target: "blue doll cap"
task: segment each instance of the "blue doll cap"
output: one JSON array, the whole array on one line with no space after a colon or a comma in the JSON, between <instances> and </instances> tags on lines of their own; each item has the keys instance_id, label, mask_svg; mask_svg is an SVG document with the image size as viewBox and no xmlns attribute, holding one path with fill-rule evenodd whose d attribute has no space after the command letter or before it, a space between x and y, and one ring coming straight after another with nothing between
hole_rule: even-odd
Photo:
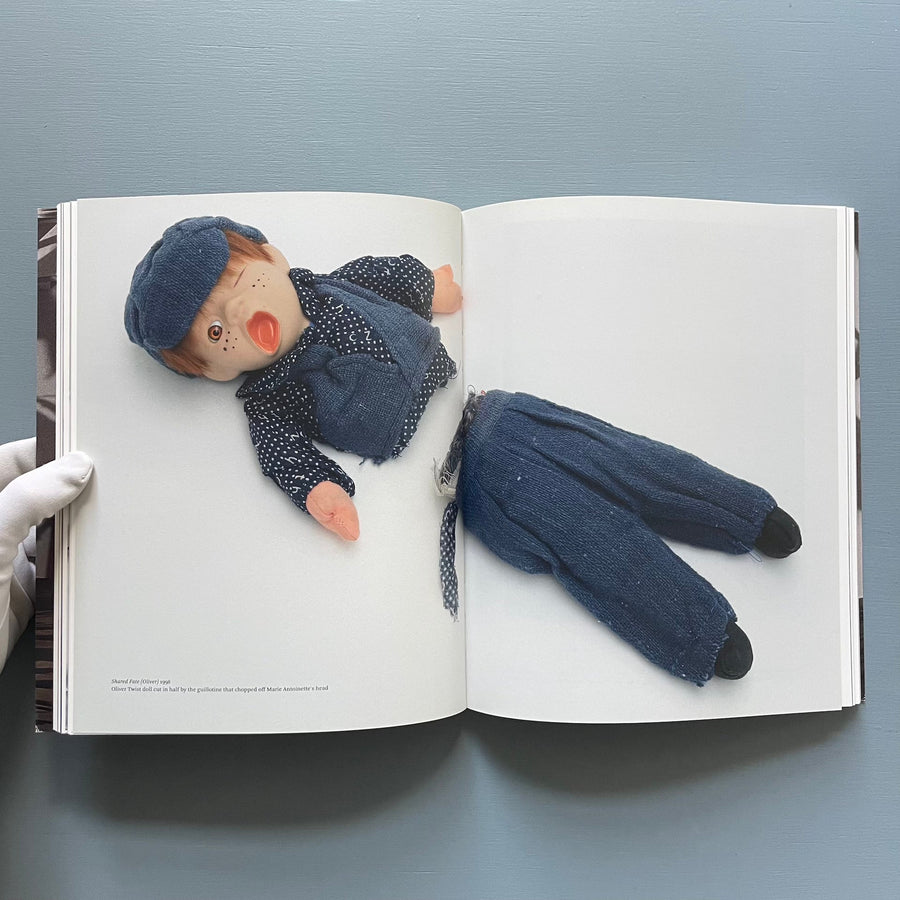
<instances>
[{"instance_id":1,"label":"blue doll cap","mask_svg":"<svg viewBox=\"0 0 900 900\"><path fill-rule=\"evenodd\" d=\"M230 230L258 243L266 243L266 237L255 228L237 223L226 217L203 216L185 219L167 228L135 269L125 307L125 326L131 341L144 348L154 359L165 364L159 351L176 347L187 334L198 312L222 274L229 260L230 252L223 230Z\"/></svg>"}]
</instances>

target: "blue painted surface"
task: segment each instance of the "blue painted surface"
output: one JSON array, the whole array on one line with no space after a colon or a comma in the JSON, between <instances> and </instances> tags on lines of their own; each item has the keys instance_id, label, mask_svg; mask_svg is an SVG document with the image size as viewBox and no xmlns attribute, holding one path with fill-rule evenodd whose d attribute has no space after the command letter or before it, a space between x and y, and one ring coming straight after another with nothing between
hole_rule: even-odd
<instances>
[{"instance_id":1,"label":"blue painted surface","mask_svg":"<svg viewBox=\"0 0 900 900\"><path fill-rule=\"evenodd\" d=\"M354 189L426 195L469 206L528 196L585 193L634 193L852 205L861 210L868 705L844 714L637 727L566 727L506 722L469 713L449 722L375 733L251 738L68 739L31 735L30 651L22 644L0 680L0 895L9 897L306 896L325 898L728 897L894 897L900 874L900 746L897 457L900 248L900 3L630 3L394 2L95 2L0 5L0 273L0 441L33 432L34 207L76 197L221 190Z\"/></svg>"}]
</instances>

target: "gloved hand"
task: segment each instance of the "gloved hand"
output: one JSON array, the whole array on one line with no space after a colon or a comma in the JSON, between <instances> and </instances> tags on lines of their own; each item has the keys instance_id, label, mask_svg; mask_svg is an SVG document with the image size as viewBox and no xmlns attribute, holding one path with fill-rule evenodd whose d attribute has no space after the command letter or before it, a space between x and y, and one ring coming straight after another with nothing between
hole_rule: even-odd
<instances>
[{"instance_id":1,"label":"gloved hand","mask_svg":"<svg viewBox=\"0 0 900 900\"><path fill-rule=\"evenodd\" d=\"M70 453L35 470L35 438L0 445L0 670L2 670L11 651L34 612L35 569L28 557L34 555L34 526L72 501L81 493L91 474L93 465L89 457L80 452Z\"/></svg>"}]
</instances>

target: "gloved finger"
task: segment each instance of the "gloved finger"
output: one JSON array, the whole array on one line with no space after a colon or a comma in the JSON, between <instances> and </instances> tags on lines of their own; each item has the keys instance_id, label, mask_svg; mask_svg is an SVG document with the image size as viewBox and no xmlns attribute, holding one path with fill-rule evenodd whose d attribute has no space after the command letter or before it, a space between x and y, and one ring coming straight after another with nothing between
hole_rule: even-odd
<instances>
[{"instance_id":1,"label":"gloved finger","mask_svg":"<svg viewBox=\"0 0 900 900\"><path fill-rule=\"evenodd\" d=\"M31 527L27 536L22 543L22 546L27 557L34 558L36 553L36 531L35 527Z\"/></svg>"},{"instance_id":2,"label":"gloved finger","mask_svg":"<svg viewBox=\"0 0 900 900\"><path fill-rule=\"evenodd\" d=\"M11 581L8 590L4 589L0 591L0 595L7 598L5 607L0 601L0 671L2 671L6 660L34 613L35 583L35 568L28 557L29 551L33 554L34 542L34 528L27 539L21 544L14 562ZM5 583L8 573L3 573L0 581Z\"/></svg>"},{"instance_id":3,"label":"gloved finger","mask_svg":"<svg viewBox=\"0 0 900 900\"><path fill-rule=\"evenodd\" d=\"M29 537L20 544L13 565L13 574L10 589L14 600L17 590L26 597L31 607L27 613L26 622L32 613L35 594L35 566L33 562L35 544L34 537L35 531L33 527L29 533Z\"/></svg>"},{"instance_id":4,"label":"gloved finger","mask_svg":"<svg viewBox=\"0 0 900 900\"><path fill-rule=\"evenodd\" d=\"M34 601L35 569L28 557L27 545L30 543L33 553L34 539L34 529L32 529L27 540L20 545L14 562L11 581L8 588L0 590L0 617L0 671L2 671L6 660L34 613ZM9 573L5 572L0 577L0 581L5 585Z\"/></svg>"},{"instance_id":5,"label":"gloved finger","mask_svg":"<svg viewBox=\"0 0 900 900\"><path fill-rule=\"evenodd\" d=\"M68 504L80 494L90 476L93 466L89 456L76 451L15 478L0 494L0 581L11 568L20 542L26 539L30 528Z\"/></svg>"},{"instance_id":6,"label":"gloved finger","mask_svg":"<svg viewBox=\"0 0 900 900\"><path fill-rule=\"evenodd\" d=\"M9 607L4 608L0 605L0 671L2 671L6 661L12 650L22 630L17 620L12 613Z\"/></svg>"},{"instance_id":7,"label":"gloved finger","mask_svg":"<svg viewBox=\"0 0 900 900\"><path fill-rule=\"evenodd\" d=\"M13 577L10 584L7 622L9 634L10 648L25 629L34 612L34 583L35 579L34 566L26 558L20 547L20 553L16 560ZM0 655L3 649L3 642L0 638Z\"/></svg>"},{"instance_id":8,"label":"gloved finger","mask_svg":"<svg viewBox=\"0 0 900 900\"><path fill-rule=\"evenodd\" d=\"M0 490L4 489L13 479L35 468L36 438L29 438L0 445Z\"/></svg>"}]
</instances>

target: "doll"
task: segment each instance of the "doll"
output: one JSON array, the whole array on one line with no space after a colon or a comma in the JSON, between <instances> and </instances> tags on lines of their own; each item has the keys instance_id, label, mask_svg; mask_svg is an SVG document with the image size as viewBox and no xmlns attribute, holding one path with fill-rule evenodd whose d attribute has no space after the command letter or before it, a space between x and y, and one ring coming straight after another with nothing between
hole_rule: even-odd
<instances>
[{"instance_id":1,"label":"doll","mask_svg":"<svg viewBox=\"0 0 900 900\"><path fill-rule=\"evenodd\" d=\"M292 267L258 230L223 217L186 218L167 229L136 268L124 311L128 337L166 367L182 374L227 381L248 374L239 390L262 471L320 524L348 541L360 536L352 479L312 442L319 441L381 463L403 453L433 393L457 374L431 315L459 310L462 295L448 265L432 271L412 256L355 259L327 276ZM530 395L491 391L470 397L441 474L442 482L456 481L455 500L447 508L441 530L441 576L445 605L456 615L456 585L452 559L457 503L465 526L503 560L528 573L550 573L593 614L651 660L674 675L700 685L713 676L740 678L751 668L752 648L727 600L667 547L661 536L738 554L755 547L771 557L785 557L800 547L800 529L767 492L679 450Z\"/></svg>"}]
</instances>

